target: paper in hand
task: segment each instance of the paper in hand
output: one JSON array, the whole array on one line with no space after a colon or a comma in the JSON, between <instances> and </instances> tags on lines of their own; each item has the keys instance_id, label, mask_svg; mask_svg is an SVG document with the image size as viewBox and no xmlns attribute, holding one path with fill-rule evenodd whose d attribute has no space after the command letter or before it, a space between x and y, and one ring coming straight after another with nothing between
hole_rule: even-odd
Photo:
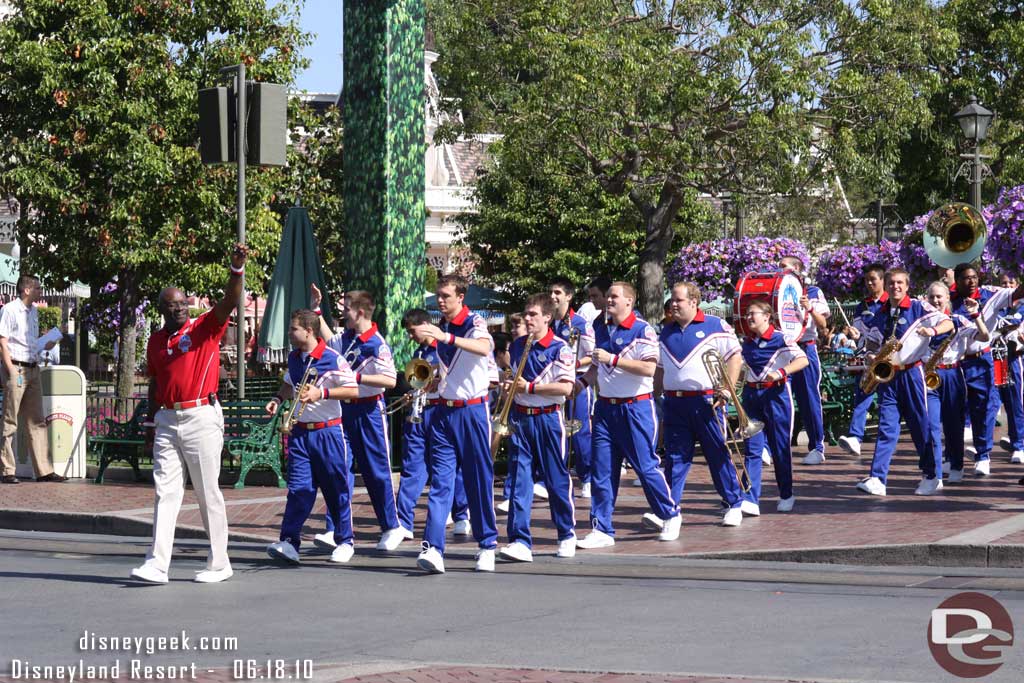
<instances>
[{"instance_id":1,"label":"paper in hand","mask_svg":"<svg viewBox=\"0 0 1024 683\"><path fill-rule=\"evenodd\" d=\"M48 344L52 343L56 344L62 340L63 336L58 328L54 327L45 334L39 338L38 343L40 347L45 348Z\"/></svg>"}]
</instances>

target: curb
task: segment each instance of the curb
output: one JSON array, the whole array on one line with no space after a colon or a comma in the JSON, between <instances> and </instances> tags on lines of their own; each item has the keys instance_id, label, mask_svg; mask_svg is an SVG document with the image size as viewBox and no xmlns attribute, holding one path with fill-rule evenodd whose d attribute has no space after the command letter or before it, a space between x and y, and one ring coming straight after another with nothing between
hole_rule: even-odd
<instances>
[{"instance_id":1,"label":"curb","mask_svg":"<svg viewBox=\"0 0 1024 683\"><path fill-rule=\"evenodd\" d=\"M152 537L153 527L151 522L129 517L110 514L94 513L41 511L20 509L1 509L0 514L0 528L24 531L35 531L65 533L75 533L143 537ZM177 525L175 533L176 538L205 540L207 536L204 528L188 525ZM273 542L277 539L251 534L231 532L229 527L228 542L259 543Z\"/></svg>"}]
</instances>

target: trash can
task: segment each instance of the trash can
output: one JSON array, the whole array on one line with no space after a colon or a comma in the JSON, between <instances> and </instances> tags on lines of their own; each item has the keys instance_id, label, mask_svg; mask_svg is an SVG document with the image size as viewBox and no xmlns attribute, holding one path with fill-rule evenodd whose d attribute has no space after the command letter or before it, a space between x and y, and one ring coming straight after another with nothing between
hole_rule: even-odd
<instances>
[{"instance_id":1,"label":"trash can","mask_svg":"<svg viewBox=\"0 0 1024 683\"><path fill-rule=\"evenodd\" d=\"M55 472L70 478L84 478L86 474L86 453L87 443L86 420L86 377L78 367L67 365L40 367L42 390L43 414L47 429L49 458ZM35 475L29 456L25 430L19 426L18 434L15 440L16 476L30 478Z\"/></svg>"}]
</instances>

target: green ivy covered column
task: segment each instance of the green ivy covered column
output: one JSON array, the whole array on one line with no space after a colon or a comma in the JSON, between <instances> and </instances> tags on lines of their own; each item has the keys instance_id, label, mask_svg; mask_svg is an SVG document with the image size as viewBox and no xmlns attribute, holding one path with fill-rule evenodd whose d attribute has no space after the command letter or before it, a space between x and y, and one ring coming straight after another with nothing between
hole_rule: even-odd
<instances>
[{"instance_id":1,"label":"green ivy covered column","mask_svg":"<svg viewBox=\"0 0 1024 683\"><path fill-rule=\"evenodd\" d=\"M395 352L396 363L405 363L414 349L401 328L401 316L408 308L423 305L425 203L425 161L424 0L364 0L344 3L344 76L343 89L344 165L343 193L344 197L347 288L371 290L378 302L376 321Z\"/></svg>"}]
</instances>

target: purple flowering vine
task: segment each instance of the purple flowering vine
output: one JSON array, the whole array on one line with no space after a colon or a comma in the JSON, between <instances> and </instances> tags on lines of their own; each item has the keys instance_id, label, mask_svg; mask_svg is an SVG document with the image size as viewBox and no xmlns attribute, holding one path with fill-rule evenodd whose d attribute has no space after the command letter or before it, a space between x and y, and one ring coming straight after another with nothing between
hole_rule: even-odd
<instances>
[{"instance_id":1,"label":"purple flowering vine","mask_svg":"<svg viewBox=\"0 0 1024 683\"><path fill-rule=\"evenodd\" d=\"M1001 269L1019 272L1024 262L1024 185L1002 188L995 203L985 208L983 212L988 223L989 233L985 251L991 260Z\"/></svg>"},{"instance_id":2,"label":"purple flowering vine","mask_svg":"<svg viewBox=\"0 0 1024 683\"><path fill-rule=\"evenodd\" d=\"M864 268L874 263L879 263L887 269L903 265L900 253L900 243L884 240L879 244L841 246L825 253L820 257L815 274L817 284L826 297L847 300L858 298L862 293L862 273Z\"/></svg>"},{"instance_id":3,"label":"purple flowering vine","mask_svg":"<svg viewBox=\"0 0 1024 683\"><path fill-rule=\"evenodd\" d=\"M704 300L732 297L736 282L742 274L753 271L768 272L777 270L780 259L787 255L796 256L809 265L810 261L806 244L790 238L751 237L753 238L713 240L689 245L680 250L667 273L669 282L686 281L695 283L701 290Z\"/></svg>"}]
</instances>

